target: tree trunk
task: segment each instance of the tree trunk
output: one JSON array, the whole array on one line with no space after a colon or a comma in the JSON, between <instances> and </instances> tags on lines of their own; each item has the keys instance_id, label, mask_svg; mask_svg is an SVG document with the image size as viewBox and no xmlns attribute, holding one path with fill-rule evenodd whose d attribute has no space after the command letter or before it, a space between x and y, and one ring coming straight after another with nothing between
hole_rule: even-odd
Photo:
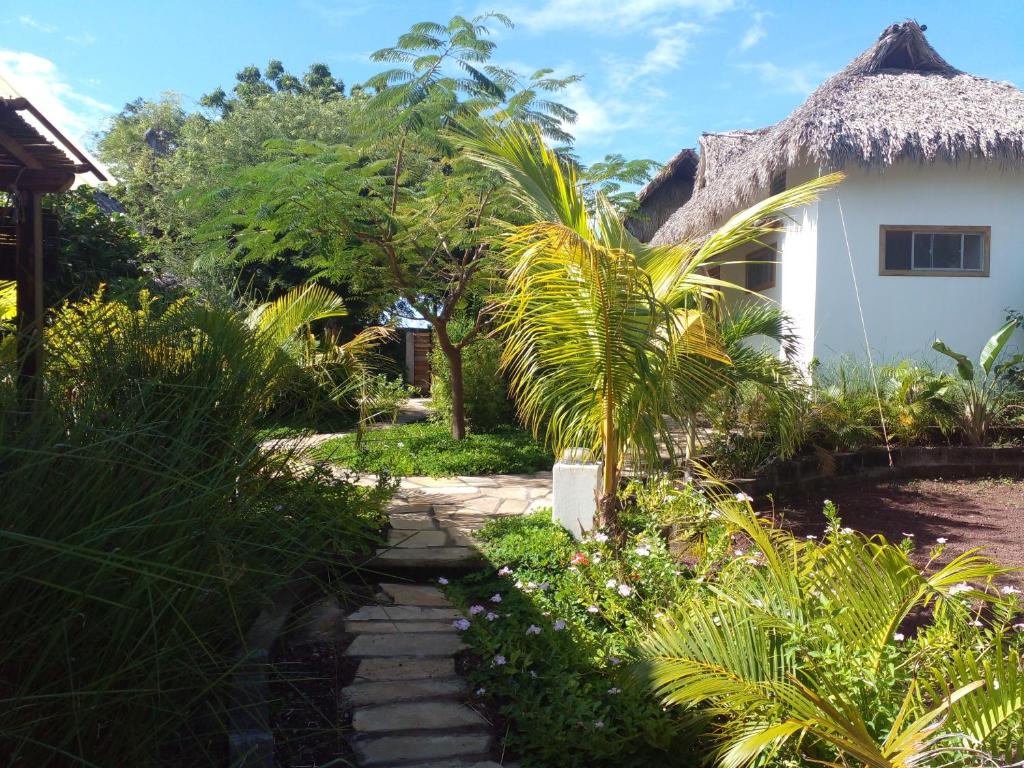
<instances>
[{"instance_id":1,"label":"tree trunk","mask_svg":"<svg viewBox=\"0 0 1024 768\"><path fill-rule=\"evenodd\" d=\"M618 502L619 460L612 409L606 409L602 430L603 454L603 462L602 497L600 501L600 512L602 525L614 536L618 536Z\"/></svg>"},{"instance_id":2,"label":"tree trunk","mask_svg":"<svg viewBox=\"0 0 1024 768\"><path fill-rule=\"evenodd\" d=\"M465 421L464 387L461 348L452 343L448 335L446 326L441 324L434 326L439 345L449 365L452 408L452 434L454 439L463 440L466 432Z\"/></svg>"}]
</instances>

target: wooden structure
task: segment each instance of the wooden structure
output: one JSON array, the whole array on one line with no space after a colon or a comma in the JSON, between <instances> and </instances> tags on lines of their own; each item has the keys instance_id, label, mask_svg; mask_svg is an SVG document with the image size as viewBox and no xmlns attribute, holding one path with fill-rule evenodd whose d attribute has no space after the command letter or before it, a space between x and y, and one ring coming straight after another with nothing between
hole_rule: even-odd
<instances>
[{"instance_id":1,"label":"wooden structure","mask_svg":"<svg viewBox=\"0 0 1024 768\"><path fill-rule=\"evenodd\" d=\"M63 192L70 188L79 174L90 173L99 181L107 180L100 170L25 98L1 87L6 84L0 79L0 189L9 195L12 202L14 225L13 250L9 246L0 251L0 258L13 256L13 265L7 263L0 271L12 274L17 286L17 310L18 352L23 390L31 396L42 359L42 325L45 308L43 298L44 261L43 257L44 227L41 203L43 194Z\"/></svg>"},{"instance_id":2,"label":"wooden structure","mask_svg":"<svg viewBox=\"0 0 1024 768\"><path fill-rule=\"evenodd\" d=\"M432 331L419 329L408 329L405 333L405 345L406 375L407 383L419 388L425 396L429 396L431 384L431 364L430 359L432 347Z\"/></svg>"}]
</instances>

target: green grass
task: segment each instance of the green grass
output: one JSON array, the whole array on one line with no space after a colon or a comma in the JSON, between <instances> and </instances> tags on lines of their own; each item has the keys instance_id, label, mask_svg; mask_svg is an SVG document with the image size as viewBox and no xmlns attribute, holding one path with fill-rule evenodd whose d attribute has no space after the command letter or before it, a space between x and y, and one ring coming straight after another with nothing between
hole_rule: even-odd
<instances>
[{"instance_id":1,"label":"green grass","mask_svg":"<svg viewBox=\"0 0 1024 768\"><path fill-rule=\"evenodd\" d=\"M349 431L355 428L355 415L348 413L335 413L333 414L294 414L283 416L272 414L263 418L258 425L258 439L262 440L279 439L303 436L316 433Z\"/></svg>"},{"instance_id":2,"label":"green grass","mask_svg":"<svg viewBox=\"0 0 1024 768\"><path fill-rule=\"evenodd\" d=\"M457 475L478 475L534 472L552 468L552 459L548 451L525 431L510 427L487 433L471 434L461 441L454 441L447 426L435 422L401 425L369 432L364 436L362 448L357 450L354 435L328 440L318 448L316 454L318 458L359 471L377 472L383 470L399 476L426 475L435 477Z\"/></svg>"}]
</instances>

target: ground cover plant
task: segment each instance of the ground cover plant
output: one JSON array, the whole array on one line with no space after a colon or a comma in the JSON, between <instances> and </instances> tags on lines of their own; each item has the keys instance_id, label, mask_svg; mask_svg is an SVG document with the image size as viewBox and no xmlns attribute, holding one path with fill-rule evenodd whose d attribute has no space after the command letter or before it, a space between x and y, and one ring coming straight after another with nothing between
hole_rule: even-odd
<instances>
[{"instance_id":1,"label":"ground cover plant","mask_svg":"<svg viewBox=\"0 0 1024 768\"><path fill-rule=\"evenodd\" d=\"M910 540L898 547L844 528L833 506L827 507L815 534L796 537L754 516L745 500L657 483L633 484L625 491L620 540L600 533L576 543L545 514L498 520L481 531L481 545L494 570L452 581L447 587L469 617L456 623L473 650L469 673L476 700L501 718L507 729L505 748L525 765L717 765L807 765L934 766L1003 765L1019 759L1024 737L1024 680L1019 672L1024 639L1020 602L1005 569L972 552L949 558L937 542L920 569L909 561ZM675 546L669 550L663 532L672 529Z\"/></svg>"},{"instance_id":2,"label":"ground cover plant","mask_svg":"<svg viewBox=\"0 0 1024 768\"><path fill-rule=\"evenodd\" d=\"M166 306L143 295L136 303L108 302L99 297L59 310L47 332L47 361L40 400L27 410L17 396L11 367L0 378L0 485L5 490L0 538L0 625L0 752L15 764L217 764L225 758L229 675L245 657L244 632L277 588L310 561L374 546L389 487L362 489L319 471L295 475L284 461L260 450L256 419L291 380L296 360L284 350L317 311L301 299L253 324L245 314L183 299Z\"/></svg>"},{"instance_id":3,"label":"ground cover plant","mask_svg":"<svg viewBox=\"0 0 1024 768\"><path fill-rule=\"evenodd\" d=\"M511 426L480 433L470 432L461 440L454 439L444 423L413 423L368 431L360 437L347 435L325 441L312 452L319 459L362 472L386 472L397 476L427 475L436 477L459 475L511 474L535 472L552 468L552 459L546 448L521 429Z\"/></svg>"}]
</instances>

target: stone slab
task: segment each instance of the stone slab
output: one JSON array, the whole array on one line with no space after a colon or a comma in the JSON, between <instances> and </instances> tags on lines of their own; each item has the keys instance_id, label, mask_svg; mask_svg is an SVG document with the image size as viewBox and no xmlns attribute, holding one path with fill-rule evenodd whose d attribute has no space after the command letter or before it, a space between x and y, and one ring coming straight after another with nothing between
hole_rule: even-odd
<instances>
[{"instance_id":1,"label":"stone slab","mask_svg":"<svg viewBox=\"0 0 1024 768\"><path fill-rule=\"evenodd\" d=\"M424 657L451 656L467 647L457 635L437 633L418 633L414 634L362 634L357 636L344 652L347 657L390 657L403 656Z\"/></svg>"},{"instance_id":2,"label":"stone slab","mask_svg":"<svg viewBox=\"0 0 1024 768\"><path fill-rule=\"evenodd\" d=\"M367 658L360 661L354 676L355 683L372 682L399 681L407 682L415 680L438 679L455 677L454 659L450 658L419 658L411 657Z\"/></svg>"},{"instance_id":3,"label":"stone slab","mask_svg":"<svg viewBox=\"0 0 1024 768\"><path fill-rule=\"evenodd\" d=\"M434 700L459 697L465 694L466 684L460 679L452 677L417 680L404 680L359 683L350 685L342 690L342 702L351 706L365 706L426 699Z\"/></svg>"},{"instance_id":4,"label":"stone slab","mask_svg":"<svg viewBox=\"0 0 1024 768\"><path fill-rule=\"evenodd\" d=\"M419 549L400 549L380 550L365 566L372 569L376 565L382 567L392 567L398 564L411 568L427 568L431 567L442 568L448 566L473 566L482 563L482 556L474 548L454 546Z\"/></svg>"},{"instance_id":5,"label":"stone slab","mask_svg":"<svg viewBox=\"0 0 1024 768\"><path fill-rule=\"evenodd\" d=\"M488 753L490 746L490 736L483 733L473 733L454 735L423 735L366 737L355 740L355 750L362 766L378 766L406 762L413 760L435 760L439 758L452 758L462 756L483 756Z\"/></svg>"},{"instance_id":6,"label":"stone slab","mask_svg":"<svg viewBox=\"0 0 1024 768\"><path fill-rule=\"evenodd\" d=\"M430 586L415 584L381 583L380 589L397 604L413 606L438 607L450 607L451 604L441 591L434 587Z\"/></svg>"},{"instance_id":7,"label":"stone slab","mask_svg":"<svg viewBox=\"0 0 1024 768\"><path fill-rule=\"evenodd\" d=\"M446 532L442 530L420 530L416 531L404 530L390 530L388 534L388 544L393 547L404 548L429 548L446 546L449 542Z\"/></svg>"},{"instance_id":8,"label":"stone slab","mask_svg":"<svg viewBox=\"0 0 1024 768\"><path fill-rule=\"evenodd\" d=\"M360 608L348 616L347 620L351 622L358 621L395 621L414 620L451 621L463 615L453 607L440 607L409 605L393 605L389 606L367 605Z\"/></svg>"},{"instance_id":9,"label":"stone slab","mask_svg":"<svg viewBox=\"0 0 1024 768\"><path fill-rule=\"evenodd\" d=\"M423 701L395 703L357 708L353 713L352 724L354 730L359 733L391 733L415 730L444 730L486 727L486 721L473 710L461 703L449 701Z\"/></svg>"},{"instance_id":10,"label":"stone slab","mask_svg":"<svg viewBox=\"0 0 1024 768\"><path fill-rule=\"evenodd\" d=\"M436 530L437 526L436 521L430 515L414 514L394 514L389 517L389 521L392 528L392 533L396 531Z\"/></svg>"},{"instance_id":11,"label":"stone slab","mask_svg":"<svg viewBox=\"0 0 1024 768\"><path fill-rule=\"evenodd\" d=\"M354 634L364 634L368 633L381 634L422 633L436 633L445 632L454 634L457 630L453 629L452 621L382 621L363 620L359 621L346 621L344 626L347 633Z\"/></svg>"}]
</instances>

